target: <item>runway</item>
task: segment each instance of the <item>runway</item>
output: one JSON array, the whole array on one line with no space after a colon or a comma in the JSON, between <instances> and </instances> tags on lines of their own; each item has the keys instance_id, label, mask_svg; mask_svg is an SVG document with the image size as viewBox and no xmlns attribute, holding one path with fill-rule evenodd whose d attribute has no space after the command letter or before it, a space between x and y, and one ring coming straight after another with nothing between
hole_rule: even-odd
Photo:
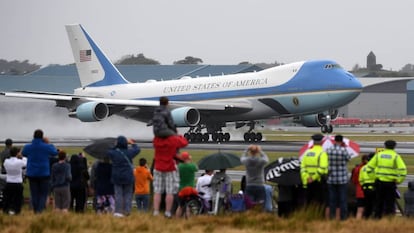
<instances>
[{"instance_id":1,"label":"runway","mask_svg":"<svg viewBox=\"0 0 414 233\"><path fill-rule=\"evenodd\" d=\"M230 141L232 142L218 143L211 142L205 143L190 143L187 147L188 149L201 150L215 150L236 151L240 151L245 149L250 143L242 141ZM264 141L264 142L255 143L260 145L264 151L283 152L298 152L302 146L308 142L306 141ZM84 147L89 144L93 143L93 139L76 139L72 138L54 139L52 137L51 142L59 147ZM376 148L383 148L383 142L359 142L360 148L360 152L363 153L375 152ZM414 142L398 142L397 146L396 151L401 154L414 154ZM153 148L151 140L136 140L140 147L145 148ZM23 141L15 141L14 145L21 146L29 142L25 140Z\"/></svg>"}]
</instances>

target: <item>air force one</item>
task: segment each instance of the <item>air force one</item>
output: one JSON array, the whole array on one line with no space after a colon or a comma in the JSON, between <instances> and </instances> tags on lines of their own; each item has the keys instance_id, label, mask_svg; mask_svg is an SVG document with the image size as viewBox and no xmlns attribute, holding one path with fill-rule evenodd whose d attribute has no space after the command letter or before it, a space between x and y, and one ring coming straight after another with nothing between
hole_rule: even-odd
<instances>
[{"instance_id":1,"label":"air force one","mask_svg":"<svg viewBox=\"0 0 414 233\"><path fill-rule=\"evenodd\" d=\"M66 107L69 111L69 116L77 118L81 121L86 122L102 121L113 115L117 115L147 123L151 121L154 110L159 104L159 96L165 96L169 97L172 116L177 127L189 127L185 135L191 142L199 142L211 140L216 141L230 141L230 133L223 133L222 129L229 123L235 123L236 127L249 126L248 131L244 135L245 141L262 141L262 134L254 131L255 124L260 120L275 118L293 117L305 126L321 127L322 133L329 133L333 130L330 120L337 117L339 108L349 103L357 97L363 89L360 81L333 61L326 60L303 61L266 69L258 72L193 78L187 77L175 80L138 83L131 83L124 78L81 25L65 25L68 34L81 84L80 88L75 89L73 94L23 91L5 92L1 94L10 97L30 98L55 101L57 107Z\"/></svg>"}]
</instances>

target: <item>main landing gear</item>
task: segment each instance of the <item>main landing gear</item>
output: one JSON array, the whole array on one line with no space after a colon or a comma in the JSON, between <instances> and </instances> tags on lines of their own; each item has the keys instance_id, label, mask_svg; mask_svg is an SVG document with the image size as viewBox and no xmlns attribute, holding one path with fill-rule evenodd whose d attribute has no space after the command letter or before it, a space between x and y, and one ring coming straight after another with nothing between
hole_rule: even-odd
<instances>
[{"instance_id":1,"label":"main landing gear","mask_svg":"<svg viewBox=\"0 0 414 233\"><path fill-rule=\"evenodd\" d=\"M249 130L244 135L244 141L247 142L258 142L262 141L263 137L262 133L258 132L259 133L251 132L254 130L256 122L252 121L247 124L249 126Z\"/></svg>"},{"instance_id":2,"label":"main landing gear","mask_svg":"<svg viewBox=\"0 0 414 233\"><path fill-rule=\"evenodd\" d=\"M184 137L190 142L200 143L204 142L208 142L210 139L210 134L212 142L230 142L231 135L227 131L226 133L222 132L222 127L227 126L224 124L209 124L207 125L198 125L194 127L190 127L189 131L184 134ZM254 121L247 123L243 123L240 127L246 125L250 127L248 131L243 136L245 142L258 142L262 141L263 137L262 133L258 132L258 133L253 132L255 125ZM207 133L201 133L201 131L206 128L207 129Z\"/></svg>"},{"instance_id":3,"label":"main landing gear","mask_svg":"<svg viewBox=\"0 0 414 233\"><path fill-rule=\"evenodd\" d=\"M244 141L247 142L258 142L262 141L263 138L262 133L258 132L259 133L250 132L246 132L244 135Z\"/></svg>"},{"instance_id":4,"label":"main landing gear","mask_svg":"<svg viewBox=\"0 0 414 233\"><path fill-rule=\"evenodd\" d=\"M209 128L208 129L207 127L202 125L199 125L195 127L191 127L188 132L184 134L184 137L190 142L198 142L196 143L204 142L208 142L210 139L210 135L211 133L211 138L213 142L226 142L230 141L230 134L221 132L221 126L214 125L216 126ZM207 133L201 133L202 129L203 129L206 128L207 128L207 129Z\"/></svg>"},{"instance_id":5,"label":"main landing gear","mask_svg":"<svg viewBox=\"0 0 414 233\"><path fill-rule=\"evenodd\" d=\"M193 132L188 132L184 134L184 137L190 142L205 142L209 141L210 137L210 135L209 133L205 133L197 132L199 133ZM229 133L215 132L213 133L211 133L211 138L213 142L226 142L230 141L230 135Z\"/></svg>"}]
</instances>

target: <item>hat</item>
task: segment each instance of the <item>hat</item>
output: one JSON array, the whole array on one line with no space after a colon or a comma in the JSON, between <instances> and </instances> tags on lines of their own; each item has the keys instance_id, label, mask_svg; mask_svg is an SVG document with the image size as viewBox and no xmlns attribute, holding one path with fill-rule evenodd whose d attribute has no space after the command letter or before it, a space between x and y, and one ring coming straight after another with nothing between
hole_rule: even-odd
<instances>
[{"instance_id":1,"label":"hat","mask_svg":"<svg viewBox=\"0 0 414 233\"><path fill-rule=\"evenodd\" d=\"M186 161L190 159L190 154L187 152L185 151L181 153L180 157L182 161Z\"/></svg>"},{"instance_id":2,"label":"hat","mask_svg":"<svg viewBox=\"0 0 414 233\"><path fill-rule=\"evenodd\" d=\"M5 145L7 146L11 146L13 143L12 139L9 138L5 140Z\"/></svg>"},{"instance_id":3,"label":"hat","mask_svg":"<svg viewBox=\"0 0 414 233\"><path fill-rule=\"evenodd\" d=\"M311 137L312 139L313 140L317 142L322 141L323 137L323 135L318 133L318 134L311 135L313 136Z\"/></svg>"},{"instance_id":4,"label":"hat","mask_svg":"<svg viewBox=\"0 0 414 233\"><path fill-rule=\"evenodd\" d=\"M396 145L396 142L393 140L386 140L384 144L387 149L394 149Z\"/></svg>"},{"instance_id":5,"label":"hat","mask_svg":"<svg viewBox=\"0 0 414 233\"><path fill-rule=\"evenodd\" d=\"M343 136L339 134L335 136L335 141L338 142L343 142Z\"/></svg>"}]
</instances>

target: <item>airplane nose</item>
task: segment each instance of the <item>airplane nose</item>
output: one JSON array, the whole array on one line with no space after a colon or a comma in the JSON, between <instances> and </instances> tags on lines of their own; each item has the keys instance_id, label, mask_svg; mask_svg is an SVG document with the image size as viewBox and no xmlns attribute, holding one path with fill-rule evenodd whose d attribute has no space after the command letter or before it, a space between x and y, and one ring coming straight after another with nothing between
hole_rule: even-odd
<instances>
[{"instance_id":1,"label":"airplane nose","mask_svg":"<svg viewBox=\"0 0 414 233\"><path fill-rule=\"evenodd\" d=\"M361 89L362 91L363 86L362 84L352 73L346 72L346 76L348 77L351 82L350 83L351 87L357 89Z\"/></svg>"}]
</instances>

